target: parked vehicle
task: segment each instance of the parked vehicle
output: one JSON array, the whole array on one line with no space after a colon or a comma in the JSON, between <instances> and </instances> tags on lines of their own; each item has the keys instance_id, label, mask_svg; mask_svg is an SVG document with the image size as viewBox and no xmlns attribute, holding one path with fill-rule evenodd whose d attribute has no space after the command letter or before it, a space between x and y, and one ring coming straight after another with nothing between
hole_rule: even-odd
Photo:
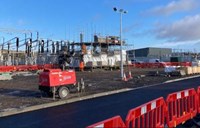
<instances>
[{"instance_id":1,"label":"parked vehicle","mask_svg":"<svg viewBox=\"0 0 200 128\"><path fill-rule=\"evenodd\" d=\"M136 59L132 59L131 62L133 64L140 64L145 62L137 60Z\"/></svg>"},{"instance_id":2,"label":"parked vehicle","mask_svg":"<svg viewBox=\"0 0 200 128\"><path fill-rule=\"evenodd\" d=\"M149 63L161 63L160 59L149 59Z\"/></svg>"}]
</instances>

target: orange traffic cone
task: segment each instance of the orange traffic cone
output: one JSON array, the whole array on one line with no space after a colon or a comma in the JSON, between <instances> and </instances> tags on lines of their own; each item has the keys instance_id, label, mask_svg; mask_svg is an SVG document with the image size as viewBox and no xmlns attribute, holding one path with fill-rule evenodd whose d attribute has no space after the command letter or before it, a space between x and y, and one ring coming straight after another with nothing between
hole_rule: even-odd
<instances>
[{"instance_id":1,"label":"orange traffic cone","mask_svg":"<svg viewBox=\"0 0 200 128\"><path fill-rule=\"evenodd\" d=\"M131 70L130 72L129 70L128 79L132 79L133 78L132 75Z\"/></svg>"},{"instance_id":2,"label":"orange traffic cone","mask_svg":"<svg viewBox=\"0 0 200 128\"><path fill-rule=\"evenodd\" d=\"M124 81L128 81L128 80L125 73L124 74L122 81L123 80Z\"/></svg>"},{"instance_id":3,"label":"orange traffic cone","mask_svg":"<svg viewBox=\"0 0 200 128\"><path fill-rule=\"evenodd\" d=\"M79 67L80 71L82 71L83 73L84 69L84 63L82 62L81 61Z\"/></svg>"}]
</instances>

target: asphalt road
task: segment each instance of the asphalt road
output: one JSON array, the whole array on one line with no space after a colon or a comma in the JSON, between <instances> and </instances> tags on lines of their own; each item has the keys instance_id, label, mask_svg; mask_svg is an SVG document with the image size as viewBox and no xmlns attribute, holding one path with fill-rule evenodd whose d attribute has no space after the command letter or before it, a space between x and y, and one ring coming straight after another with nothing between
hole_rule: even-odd
<instances>
[{"instance_id":1,"label":"asphalt road","mask_svg":"<svg viewBox=\"0 0 200 128\"><path fill-rule=\"evenodd\" d=\"M199 85L200 77L195 78L172 83L162 84L155 86L134 90L127 92L102 97L84 101L77 102L60 106L39 110L25 113L6 117L0 118L0 128L83 128L87 126L92 124L114 116L119 115L124 119L129 110L142 104L152 100L161 96L165 98L170 93L186 89L193 88L197 89L198 85Z\"/></svg>"}]
</instances>

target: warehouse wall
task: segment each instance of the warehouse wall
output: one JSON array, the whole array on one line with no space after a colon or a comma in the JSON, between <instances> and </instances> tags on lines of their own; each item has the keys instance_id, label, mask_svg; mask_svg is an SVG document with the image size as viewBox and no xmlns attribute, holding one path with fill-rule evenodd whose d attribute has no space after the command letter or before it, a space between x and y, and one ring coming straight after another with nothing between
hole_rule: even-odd
<instances>
[{"instance_id":1,"label":"warehouse wall","mask_svg":"<svg viewBox=\"0 0 200 128\"><path fill-rule=\"evenodd\" d=\"M168 48L153 48L147 47L149 48L144 48L140 49L132 50L127 51L127 56L128 54L129 60L130 60L134 58L134 54L135 56L135 58L140 58L140 60L147 60L151 58L155 58L160 59L164 61L168 61L172 53L172 49Z\"/></svg>"}]
</instances>

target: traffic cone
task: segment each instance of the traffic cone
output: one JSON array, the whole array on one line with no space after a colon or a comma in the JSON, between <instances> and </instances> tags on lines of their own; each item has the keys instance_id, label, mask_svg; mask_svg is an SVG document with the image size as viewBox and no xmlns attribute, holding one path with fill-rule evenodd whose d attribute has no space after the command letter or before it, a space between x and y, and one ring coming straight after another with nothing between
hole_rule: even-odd
<instances>
[{"instance_id":1,"label":"traffic cone","mask_svg":"<svg viewBox=\"0 0 200 128\"><path fill-rule=\"evenodd\" d=\"M124 81L128 81L125 73L124 74L122 81L123 80Z\"/></svg>"},{"instance_id":2,"label":"traffic cone","mask_svg":"<svg viewBox=\"0 0 200 128\"><path fill-rule=\"evenodd\" d=\"M82 62L80 62L79 67L80 71L83 72L84 70L84 63Z\"/></svg>"},{"instance_id":3,"label":"traffic cone","mask_svg":"<svg viewBox=\"0 0 200 128\"><path fill-rule=\"evenodd\" d=\"M133 78L132 75L131 70L130 72L129 70L128 79L132 79Z\"/></svg>"}]
</instances>

